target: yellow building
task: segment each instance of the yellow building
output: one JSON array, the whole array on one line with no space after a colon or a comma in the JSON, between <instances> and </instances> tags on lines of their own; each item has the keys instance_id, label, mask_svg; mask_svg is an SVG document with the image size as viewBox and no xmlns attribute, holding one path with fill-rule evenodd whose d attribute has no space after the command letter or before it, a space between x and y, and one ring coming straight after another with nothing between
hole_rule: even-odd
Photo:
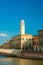
<instances>
[{"instance_id":1,"label":"yellow building","mask_svg":"<svg viewBox=\"0 0 43 65\"><path fill-rule=\"evenodd\" d=\"M26 44L29 48L29 45L32 45L32 35L28 34L25 34L25 25L24 20L21 20L20 29L20 35L14 36L12 39L12 44L15 49L22 49L20 50L25 49L26 49Z\"/></svg>"},{"instance_id":2,"label":"yellow building","mask_svg":"<svg viewBox=\"0 0 43 65\"><path fill-rule=\"evenodd\" d=\"M29 44L32 45L32 35L26 34L24 35L19 35L12 38L12 43L14 48L17 49L23 49L23 46L26 46L26 43L29 47ZM24 49L25 49L25 48L24 47Z\"/></svg>"}]
</instances>

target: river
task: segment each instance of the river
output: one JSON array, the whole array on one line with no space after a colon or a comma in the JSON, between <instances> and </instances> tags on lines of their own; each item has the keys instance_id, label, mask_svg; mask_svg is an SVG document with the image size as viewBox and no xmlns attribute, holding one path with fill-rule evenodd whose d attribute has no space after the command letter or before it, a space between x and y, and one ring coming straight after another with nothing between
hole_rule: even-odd
<instances>
[{"instance_id":1,"label":"river","mask_svg":"<svg viewBox=\"0 0 43 65\"><path fill-rule=\"evenodd\" d=\"M3 56L0 56L0 65L43 65L43 61L37 60L26 59L16 58L11 58Z\"/></svg>"}]
</instances>

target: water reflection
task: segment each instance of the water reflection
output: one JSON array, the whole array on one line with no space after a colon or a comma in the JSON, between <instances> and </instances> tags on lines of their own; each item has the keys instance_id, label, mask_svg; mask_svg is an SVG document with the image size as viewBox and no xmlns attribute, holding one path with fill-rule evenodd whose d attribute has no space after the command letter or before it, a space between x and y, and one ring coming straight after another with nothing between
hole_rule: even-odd
<instances>
[{"instance_id":1,"label":"water reflection","mask_svg":"<svg viewBox=\"0 0 43 65\"><path fill-rule=\"evenodd\" d=\"M24 59L16 58L0 58L0 65L43 65L43 61L37 60Z\"/></svg>"}]
</instances>

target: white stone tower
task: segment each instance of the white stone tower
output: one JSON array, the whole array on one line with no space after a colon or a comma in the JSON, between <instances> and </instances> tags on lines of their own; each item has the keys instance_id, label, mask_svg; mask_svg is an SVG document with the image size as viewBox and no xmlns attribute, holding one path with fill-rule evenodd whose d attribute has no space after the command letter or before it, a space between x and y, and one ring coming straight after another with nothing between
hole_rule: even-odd
<instances>
[{"instance_id":1,"label":"white stone tower","mask_svg":"<svg viewBox=\"0 0 43 65\"><path fill-rule=\"evenodd\" d=\"M25 33L25 25L24 20L21 20L20 29L20 35L24 35Z\"/></svg>"}]
</instances>

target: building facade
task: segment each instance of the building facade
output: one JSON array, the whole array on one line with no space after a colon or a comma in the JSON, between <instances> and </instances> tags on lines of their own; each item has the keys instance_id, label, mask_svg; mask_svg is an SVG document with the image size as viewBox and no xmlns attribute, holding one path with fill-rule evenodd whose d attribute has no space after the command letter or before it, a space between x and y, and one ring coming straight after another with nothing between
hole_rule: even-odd
<instances>
[{"instance_id":1,"label":"building facade","mask_svg":"<svg viewBox=\"0 0 43 65\"><path fill-rule=\"evenodd\" d=\"M39 45L39 49L42 53L43 51L43 30L39 30L38 33L39 38L38 39Z\"/></svg>"},{"instance_id":2,"label":"building facade","mask_svg":"<svg viewBox=\"0 0 43 65\"><path fill-rule=\"evenodd\" d=\"M33 43L34 51L37 52L43 52L43 30L39 30L38 33L38 35L33 36Z\"/></svg>"},{"instance_id":3,"label":"building facade","mask_svg":"<svg viewBox=\"0 0 43 65\"><path fill-rule=\"evenodd\" d=\"M38 35L34 35L36 36L33 36L32 40L33 38L33 44L34 50L35 52L39 52L39 46L38 39Z\"/></svg>"},{"instance_id":4,"label":"building facade","mask_svg":"<svg viewBox=\"0 0 43 65\"><path fill-rule=\"evenodd\" d=\"M12 48L17 49L21 49L21 36L19 35L12 37L12 43L11 41L12 45Z\"/></svg>"},{"instance_id":5,"label":"building facade","mask_svg":"<svg viewBox=\"0 0 43 65\"><path fill-rule=\"evenodd\" d=\"M3 49L11 49L11 40L7 40L2 46Z\"/></svg>"}]
</instances>

